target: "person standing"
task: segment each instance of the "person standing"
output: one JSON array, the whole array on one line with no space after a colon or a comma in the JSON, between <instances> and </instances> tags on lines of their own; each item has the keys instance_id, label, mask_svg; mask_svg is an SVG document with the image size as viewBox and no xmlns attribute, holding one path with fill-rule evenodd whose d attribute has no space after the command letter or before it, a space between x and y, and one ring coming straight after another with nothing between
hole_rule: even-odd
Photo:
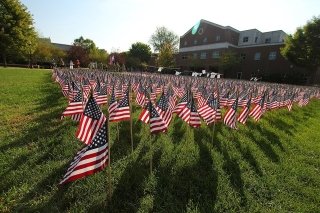
<instances>
[{"instance_id":1,"label":"person standing","mask_svg":"<svg viewBox=\"0 0 320 213\"><path fill-rule=\"evenodd\" d=\"M70 60L70 64L68 65L70 65L70 69L73 69L73 65L74 65L72 60Z\"/></svg>"}]
</instances>

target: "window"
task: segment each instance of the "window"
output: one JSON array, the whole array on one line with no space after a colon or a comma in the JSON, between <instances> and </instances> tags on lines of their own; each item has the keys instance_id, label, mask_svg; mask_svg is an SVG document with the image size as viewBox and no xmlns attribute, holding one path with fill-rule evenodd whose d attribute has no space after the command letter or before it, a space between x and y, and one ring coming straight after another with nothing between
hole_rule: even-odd
<instances>
[{"instance_id":1,"label":"window","mask_svg":"<svg viewBox=\"0 0 320 213\"><path fill-rule=\"evenodd\" d=\"M220 35L217 35L215 40L218 41L220 41Z\"/></svg>"},{"instance_id":2,"label":"window","mask_svg":"<svg viewBox=\"0 0 320 213\"><path fill-rule=\"evenodd\" d=\"M265 43L271 43L271 38L266 38L265 41Z\"/></svg>"},{"instance_id":3,"label":"window","mask_svg":"<svg viewBox=\"0 0 320 213\"><path fill-rule=\"evenodd\" d=\"M257 43L258 39L258 37L255 37L255 43Z\"/></svg>"},{"instance_id":4,"label":"window","mask_svg":"<svg viewBox=\"0 0 320 213\"><path fill-rule=\"evenodd\" d=\"M216 59L220 58L220 54L219 51L214 51L212 54L212 58Z\"/></svg>"},{"instance_id":5,"label":"window","mask_svg":"<svg viewBox=\"0 0 320 213\"><path fill-rule=\"evenodd\" d=\"M196 40L194 40L194 45L197 45L198 41Z\"/></svg>"},{"instance_id":6,"label":"window","mask_svg":"<svg viewBox=\"0 0 320 213\"><path fill-rule=\"evenodd\" d=\"M182 55L182 59L185 60L189 57L186 55Z\"/></svg>"},{"instance_id":7,"label":"window","mask_svg":"<svg viewBox=\"0 0 320 213\"><path fill-rule=\"evenodd\" d=\"M246 59L246 54L245 53L241 53L240 56L241 59L244 60Z\"/></svg>"},{"instance_id":8,"label":"window","mask_svg":"<svg viewBox=\"0 0 320 213\"><path fill-rule=\"evenodd\" d=\"M206 36L203 40L203 43L206 43L207 42L207 38Z\"/></svg>"},{"instance_id":9,"label":"window","mask_svg":"<svg viewBox=\"0 0 320 213\"><path fill-rule=\"evenodd\" d=\"M193 58L196 59L197 57L197 53L193 53Z\"/></svg>"},{"instance_id":10,"label":"window","mask_svg":"<svg viewBox=\"0 0 320 213\"><path fill-rule=\"evenodd\" d=\"M268 58L270 60L275 60L276 58L276 52L274 51L272 52L270 52Z\"/></svg>"},{"instance_id":11,"label":"window","mask_svg":"<svg viewBox=\"0 0 320 213\"><path fill-rule=\"evenodd\" d=\"M261 53L260 52L256 52L254 56L254 60L260 60L261 56Z\"/></svg>"},{"instance_id":12,"label":"window","mask_svg":"<svg viewBox=\"0 0 320 213\"><path fill-rule=\"evenodd\" d=\"M244 43L248 42L248 37L246 36L247 37L243 37L243 41Z\"/></svg>"},{"instance_id":13,"label":"window","mask_svg":"<svg viewBox=\"0 0 320 213\"><path fill-rule=\"evenodd\" d=\"M184 41L184 46L187 46L187 41Z\"/></svg>"},{"instance_id":14,"label":"window","mask_svg":"<svg viewBox=\"0 0 320 213\"><path fill-rule=\"evenodd\" d=\"M205 52L201 52L200 57L200 59L206 59L207 57L207 53Z\"/></svg>"}]
</instances>

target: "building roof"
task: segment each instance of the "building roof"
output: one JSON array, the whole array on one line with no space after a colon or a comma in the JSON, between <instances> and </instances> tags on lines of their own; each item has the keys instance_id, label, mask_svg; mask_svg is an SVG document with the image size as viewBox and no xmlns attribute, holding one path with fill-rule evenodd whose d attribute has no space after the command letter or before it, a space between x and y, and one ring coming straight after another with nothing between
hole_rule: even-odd
<instances>
[{"instance_id":1,"label":"building roof","mask_svg":"<svg viewBox=\"0 0 320 213\"><path fill-rule=\"evenodd\" d=\"M57 43L51 43L51 44L60 49L64 51L69 51L72 46L72 45L63 44Z\"/></svg>"}]
</instances>

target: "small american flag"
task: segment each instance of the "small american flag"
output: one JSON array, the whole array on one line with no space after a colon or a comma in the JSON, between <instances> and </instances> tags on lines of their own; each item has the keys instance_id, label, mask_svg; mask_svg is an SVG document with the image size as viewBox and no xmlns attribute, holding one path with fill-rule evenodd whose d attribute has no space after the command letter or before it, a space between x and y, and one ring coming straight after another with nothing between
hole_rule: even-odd
<instances>
[{"instance_id":1,"label":"small american flag","mask_svg":"<svg viewBox=\"0 0 320 213\"><path fill-rule=\"evenodd\" d=\"M242 111L239 116L237 120L241 123L244 124L245 124L249 115L250 108L251 104L251 96L247 101L246 105L244 106Z\"/></svg>"},{"instance_id":2,"label":"small american flag","mask_svg":"<svg viewBox=\"0 0 320 213\"><path fill-rule=\"evenodd\" d=\"M238 105L238 97L233 103L229 110L227 112L224 118L224 123L228 126L233 129L234 129L238 128L236 126L236 121L237 121L236 117L236 113Z\"/></svg>"},{"instance_id":3,"label":"small american flag","mask_svg":"<svg viewBox=\"0 0 320 213\"><path fill-rule=\"evenodd\" d=\"M63 178L59 184L64 184L93 174L104 169L107 163L107 159L109 158L109 153L107 137L107 126L106 121L101 127L92 141L90 145L85 147L78 152L71 163L66 173Z\"/></svg>"},{"instance_id":4,"label":"small american flag","mask_svg":"<svg viewBox=\"0 0 320 213\"><path fill-rule=\"evenodd\" d=\"M127 90L124 96L119 102L116 108L111 112L110 111L109 117L109 121L112 122L116 122L120 121L129 120L130 119L130 115L129 98L129 90Z\"/></svg>"},{"instance_id":5,"label":"small american flag","mask_svg":"<svg viewBox=\"0 0 320 213\"><path fill-rule=\"evenodd\" d=\"M108 86L101 86L97 97L96 98L97 104L100 105L107 104L108 102L107 87Z\"/></svg>"},{"instance_id":6,"label":"small american flag","mask_svg":"<svg viewBox=\"0 0 320 213\"><path fill-rule=\"evenodd\" d=\"M209 103L213 101L214 98L213 95L210 95L207 101L202 106L198 108L198 112L203 119L207 124L208 125L214 122L215 120L215 111L212 106L211 108L209 105Z\"/></svg>"},{"instance_id":7,"label":"small american flag","mask_svg":"<svg viewBox=\"0 0 320 213\"><path fill-rule=\"evenodd\" d=\"M65 110L62 114L62 118L66 116L70 116L80 114L82 114L84 110L82 99L82 95L81 91L78 91L71 102L69 104Z\"/></svg>"},{"instance_id":8,"label":"small american flag","mask_svg":"<svg viewBox=\"0 0 320 213\"><path fill-rule=\"evenodd\" d=\"M189 97L189 92L186 92L183 96L179 102L175 107L173 111L175 113L179 114L184 107L185 109L186 104L187 105Z\"/></svg>"},{"instance_id":9,"label":"small american flag","mask_svg":"<svg viewBox=\"0 0 320 213\"><path fill-rule=\"evenodd\" d=\"M115 97L114 88L113 88L111 93L111 97L110 99L108 108L109 114L114 110L115 110L117 106L117 102Z\"/></svg>"},{"instance_id":10,"label":"small american flag","mask_svg":"<svg viewBox=\"0 0 320 213\"><path fill-rule=\"evenodd\" d=\"M149 102L150 118L150 132L152 133L156 133L163 132L167 131L167 126L165 122L161 116L159 114L156 109L153 105L152 102Z\"/></svg>"},{"instance_id":11,"label":"small american flag","mask_svg":"<svg viewBox=\"0 0 320 213\"><path fill-rule=\"evenodd\" d=\"M84 142L85 144L89 144L91 143L93 138L96 134L97 132L106 120L106 118L97 104L92 95L91 95L86 105L84 112L82 116L76 133L76 137L80 140Z\"/></svg>"},{"instance_id":12,"label":"small american flag","mask_svg":"<svg viewBox=\"0 0 320 213\"><path fill-rule=\"evenodd\" d=\"M164 92L163 92L158 102L157 103L156 109L160 114L165 122L167 126L168 127L172 119L172 111L169 106L169 99L168 95L165 95Z\"/></svg>"},{"instance_id":13,"label":"small american flag","mask_svg":"<svg viewBox=\"0 0 320 213\"><path fill-rule=\"evenodd\" d=\"M249 114L249 116L253 117L256 121L258 121L262 115L263 114L263 110L265 95L264 95L260 98L259 102L252 110Z\"/></svg>"}]
</instances>

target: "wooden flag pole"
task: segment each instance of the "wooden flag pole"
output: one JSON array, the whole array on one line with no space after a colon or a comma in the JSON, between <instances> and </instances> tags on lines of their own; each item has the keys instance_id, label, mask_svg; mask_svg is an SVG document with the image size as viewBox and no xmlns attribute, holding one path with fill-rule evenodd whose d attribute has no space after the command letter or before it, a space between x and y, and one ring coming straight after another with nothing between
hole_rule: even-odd
<instances>
[{"instance_id":1,"label":"wooden flag pole","mask_svg":"<svg viewBox=\"0 0 320 213\"><path fill-rule=\"evenodd\" d=\"M150 151L150 157L149 161L150 165L150 174L152 174L152 165L153 167L152 162L153 158L152 153L153 155L152 150L153 152L152 147L152 135L150 131L149 147Z\"/></svg>"},{"instance_id":2,"label":"wooden flag pole","mask_svg":"<svg viewBox=\"0 0 320 213\"><path fill-rule=\"evenodd\" d=\"M119 122L117 122L117 141L120 142L120 136L118 135L120 135L119 131L120 133L119 126Z\"/></svg>"},{"instance_id":3,"label":"wooden flag pole","mask_svg":"<svg viewBox=\"0 0 320 213\"><path fill-rule=\"evenodd\" d=\"M111 147L110 138L110 134L109 119L107 119L107 126L108 124L107 128L108 134L107 132L108 136L107 134L108 142L108 167L109 165L108 174L108 191L107 196L108 194L108 199L106 200L110 201L112 196L112 180L111 163Z\"/></svg>"},{"instance_id":4,"label":"wooden flag pole","mask_svg":"<svg viewBox=\"0 0 320 213\"><path fill-rule=\"evenodd\" d=\"M214 123L212 131L212 135L211 140L212 138L211 142L213 143L215 130L216 121L214 121Z\"/></svg>"},{"instance_id":5,"label":"wooden flag pole","mask_svg":"<svg viewBox=\"0 0 320 213\"><path fill-rule=\"evenodd\" d=\"M129 101L130 113L130 131L131 143L132 153L134 149L133 144L133 132L132 117L132 105L133 101L130 103ZM128 88L130 93L129 92L129 99L130 101L130 96L132 96L132 91L130 92L131 87L130 83L129 86L130 88Z\"/></svg>"}]
</instances>

